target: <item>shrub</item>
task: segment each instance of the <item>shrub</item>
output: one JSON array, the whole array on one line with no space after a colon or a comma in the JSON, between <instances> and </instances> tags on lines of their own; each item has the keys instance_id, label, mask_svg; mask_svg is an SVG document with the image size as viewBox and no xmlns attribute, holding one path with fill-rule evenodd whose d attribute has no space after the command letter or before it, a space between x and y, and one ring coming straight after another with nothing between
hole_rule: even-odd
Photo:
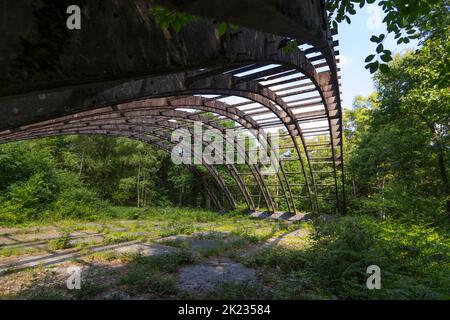
<instances>
[{"instance_id":1,"label":"shrub","mask_svg":"<svg viewBox=\"0 0 450 320\"><path fill-rule=\"evenodd\" d=\"M24 182L18 182L10 186L1 206L0 211L0 219L7 222L21 222L25 221L38 220L42 218L42 214L49 205L55 198L55 193L58 188L54 176L42 172L38 172Z\"/></svg>"},{"instance_id":2,"label":"shrub","mask_svg":"<svg viewBox=\"0 0 450 320\"><path fill-rule=\"evenodd\" d=\"M448 229L433 229L428 226L403 224L397 221L382 221L366 216L348 216L332 222L316 222L311 245L303 249L297 249L273 247L260 250L244 259L245 264L255 268L262 267L277 271L276 278L282 288L290 288L279 293L292 299L303 298L306 291L311 296L330 298L334 296L343 299L448 299L450 284L450 242L448 238ZM366 281L369 276L366 272L369 265L378 265L381 270L381 290L367 290Z\"/></svg>"},{"instance_id":3,"label":"shrub","mask_svg":"<svg viewBox=\"0 0 450 320\"><path fill-rule=\"evenodd\" d=\"M73 246L71 242L70 241L70 233L63 233L59 238L49 241L48 245L49 249L54 250L59 250L71 248Z\"/></svg>"},{"instance_id":4,"label":"shrub","mask_svg":"<svg viewBox=\"0 0 450 320\"><path fill-rule=\"evenodd\" d=\"M60 219L67 218L75 218L79 219L92 220L106 214L108 206L106 202L99 199L96 193L88 189L78 178L75 174L67 172L60 172L59 179L60 187L61 191L51 210L48 214L49 217Z\"/></svg>"},{"instance_id":5,"label":"shrub","mask_svg":"<svg viewBox=\"0 0 450 320\"><path fill-rule=\"evenodd\" d=\"M346 217L335 222L324 223L317 227L314 237L314 244L305 253L306 269L316 272L316 280L324 290L343 298L406 298L410 299L431 298L449 298L448 289L450 285L450 243L447 236L448 230L436 230L426 226L408 225L393 221L380 221L376 219L365 216L361 217ZM382 290L367 290L365 285L367 277L366 270L369 265L377 265L381 268L382 276Z\"/></svg>"},{"instance_id":6,"label":"shrub","mask_svg":"<svg viewBox=\"0 0 450 320\"><path fill-rule=\"evenodd\" d=\"M437 221L441 217L446 215L444 205L443 207L444 200L436 196L431 196L419 188L416 188L396 183L389 183L386 187L383 193L376 193L367 197L357 198L351 200L351 208L356 211L366 214L370 214L377 217L383 216L389 218L395 218L406 222L423 223Z\"/></svg>"}]
</instances>

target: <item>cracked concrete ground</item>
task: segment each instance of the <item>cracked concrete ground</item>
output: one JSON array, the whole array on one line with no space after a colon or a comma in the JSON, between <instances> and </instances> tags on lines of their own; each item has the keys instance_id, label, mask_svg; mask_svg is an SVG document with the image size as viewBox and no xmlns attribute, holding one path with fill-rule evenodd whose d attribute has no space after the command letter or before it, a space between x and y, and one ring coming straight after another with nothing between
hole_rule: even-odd
<instances>
[{"instance_id":1,"label":"cracked concrete ground","mask_svg":"<svg viewBox=\"0 0 450 320\"><path fill-rule=\"evenodd\" d=\"M0 298L14 298L19 296L32 297L42 297L41 291L59 292L55 295L48 294L42 298L81 299L153 299L162 297L154 294L154 282L161 280L164 286L173 287L173 291L179 293L167 293L164 297L202 296L218 290L222 284L247 284L251 286L260 284L260 271L247 267L231 256L243 257L262 249L273 246L303 246L307 242L309 231L301 227L275 236L259 243L246 243L240 236L228 231L199 231L189 235L177 235L155 238L152 232L135 229L139 222L133 221L121 221L111 225L92 223L83 223L76 226L76 231L70 232L70 244L72 248L57 250L48 250L48 243L61 237L61 229L53 226L24 229L12 228L2 228L0 235L0 250L23 250L34 247L34 252L22 251L14 252L10 255L0 255ZM182 252L189 252L195 259L180 266L175 273L166 274L163 266L161 276L156 275L150 284L137 278L138 287L131 290L119 280L134 269L138 257L149 258L163 256L171 257ZM72 267L82 268L83 276L88 275L90 288L86 289L88 293L68 293L64 284ZM106 228L111 232L139 238L134 240L119 239L117 243L105 243L106 236L100 231ZM257 222L254 227L258 230L265 227L265 222ZM202 227L209 230L212 226L202 222ZM148 271L143 277L150 276L153 271Z\"/></svg>"},{"instance_id":2,"label":"cracked concrete ground","mask_svg":"<svg viewBox=\"0 0 450 320\"><path fill-rule=\"evenodd\" d=\"M209 259L198 264L182 267L179 273L178 287L180 291L192 295L198 294L200 295L217 290L221 284L225 282L230 283L240 283L253 284L257 282L257 275L255 270L247 267L230 259L224 258L216 258L212 259Z\"/></svg>"}]
</instances>

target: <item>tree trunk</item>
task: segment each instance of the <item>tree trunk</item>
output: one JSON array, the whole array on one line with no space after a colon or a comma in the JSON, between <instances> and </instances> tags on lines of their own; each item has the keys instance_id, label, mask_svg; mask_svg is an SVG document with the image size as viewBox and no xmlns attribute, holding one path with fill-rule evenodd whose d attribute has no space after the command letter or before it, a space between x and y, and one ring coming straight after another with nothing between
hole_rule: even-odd
<instances>
[{"instance_id":1,"label":"tree trunk","mask_svg":"<svg viewBox=\"0 0 450 320\"><path fill-rule=\"evenodd\" d=\"M138 167L137 184L137 207L141 206L140 205L140 169L141 171L140 161Z\"/></svg>"},{"instance_id":2,"label":"tree trunk","mask_svg":"<svg viewBox=\"0 0 450 320\"><path fill-rule=\"evenodd\" d=\"M209 193L207 189L207 187L204 183L205 190L205 194L204 195L206 204L206 208L209 210L211 207L211 199Z\"/></svg>"},{"instance_id":3,"label":"tree trunk","mask_svg":"<svg viewBox=\"0 0 450 320\"><path fill-rule=\"evenodd\" d=\"M84 160L85 150L83 149L81 161L79 171L79 177L81 177L84 164Z\"/></svg>"},{"instance_id":4,"label":"tree trunk","mask_svg":"<svg viewBox=\"0 0 450 320\"><path fill-rule=\"evenodd\" d=\"M145 182L146 176L144 171L142 179L141 194L141 206L144 207L145 207L145 194L146 186Z\"/></svg>"},{"instance_id":5,"label":"tree trunk","mask_svg":"<svg viewBox=\"0 0 450 320\"><path fill-rule=\"evenodd\" d=\"M356 187L355 180L356 179L352 178L353 193L353 195L356 199Z\"/></svg>"}]
</instances>

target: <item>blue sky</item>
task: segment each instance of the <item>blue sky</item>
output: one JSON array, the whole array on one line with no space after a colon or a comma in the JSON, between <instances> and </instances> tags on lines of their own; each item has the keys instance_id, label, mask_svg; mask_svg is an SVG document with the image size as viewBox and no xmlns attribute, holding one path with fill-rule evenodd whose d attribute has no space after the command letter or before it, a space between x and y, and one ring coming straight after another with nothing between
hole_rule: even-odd
<instances>
[{"instance_id":1,"label":"blue sky","mask_svg":"<svg viewBox=\"0 0 450 320\"><path fill-rule=\"evenodd\" d=\"M351 17L352 23L349 25L345 22L339 26L339 33L337 37L339 43L342 91L343 107L351 108L354 97L358 95L366 96L374 91L373 81L369 71L364 68L365 64L364 60L370 54L375 53L376 44L369 41L372 35L378 35L386 32L385 25L381 22L384 17L378 6L373 5L357 10L357 14ZM418 40L407 44L398 45L391 34L384 44L385 48L391 50L394 54L403 52L407 49L415 49L418 45Z\"/></svg>"}]
</instances>

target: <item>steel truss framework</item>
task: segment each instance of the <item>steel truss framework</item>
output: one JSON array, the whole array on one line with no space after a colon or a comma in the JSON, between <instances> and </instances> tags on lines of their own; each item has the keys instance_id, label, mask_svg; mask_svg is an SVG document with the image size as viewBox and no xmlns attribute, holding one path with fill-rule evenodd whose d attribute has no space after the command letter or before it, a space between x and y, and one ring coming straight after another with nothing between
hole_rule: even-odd
<instances>
[{"instance_id":1,"label":"steel truss framework","mask_svg":"<svg viewBox=\"0 0 450 320\"><path fill-rule=\"evenodd\" d=\"M342 120L337 63L335 46L339 44L330 37L328 48L318 48L305 44L291 53L278 49L277 37L247 30L247 33L265 37L265 49L254 54L252 59L227 65L166 75L165 85L161 90L132 92L125 100L93 106L86 110L0 132L0 143L51 136L74 134L101 134L127 137L143 141L170 152L174 146L171 140L171 132L176 129L183 128L192 132L194 123L199 121L206 128L214 128L224 134L230 123L243 132L247 132L254 137L265 136L274 131L281 133L281 153L275 160L280 170L271 176L262 175L258 165L250 164L246 151L236 147L235 151L245 159L245 165L226 164L217 167L204 163L205 168L226 199L224 204L219 195L209 194L217 208L235 207L240 198L245 202L250 210L285 211L293 213L309 211L313 212L338 211L343 212L345 208L345 198L342 147ZM208 182L197 168L190 166L204 183ZM232 188L226 182L225 176L231 177L237 188ZM270 143L264 151L268 154L272 154ZM245 50L245 43L240 42L240 50ZM195 141L204 145L203 141Z\"/></svg>"}]
</instances>

